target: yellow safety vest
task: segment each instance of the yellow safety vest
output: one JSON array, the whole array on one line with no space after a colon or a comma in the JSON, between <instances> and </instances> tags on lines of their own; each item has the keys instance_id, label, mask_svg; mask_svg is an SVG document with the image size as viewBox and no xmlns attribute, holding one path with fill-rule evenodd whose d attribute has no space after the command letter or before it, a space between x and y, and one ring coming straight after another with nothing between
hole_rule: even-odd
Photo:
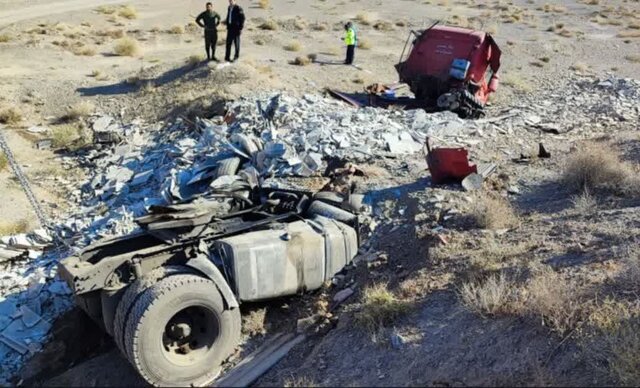
<instances>
[{"instance_id":1,"label":"yellow safety vest","mask_svg":"<svg viewBox=\"0 0 640 388\"><path fill-rule=\"evenodd\" d=\"M353 28L349 28L346 32L345 39L345 44L348 45L355 45L356 43L356 36L355 31Z\"/></svg>"}]
</instances>

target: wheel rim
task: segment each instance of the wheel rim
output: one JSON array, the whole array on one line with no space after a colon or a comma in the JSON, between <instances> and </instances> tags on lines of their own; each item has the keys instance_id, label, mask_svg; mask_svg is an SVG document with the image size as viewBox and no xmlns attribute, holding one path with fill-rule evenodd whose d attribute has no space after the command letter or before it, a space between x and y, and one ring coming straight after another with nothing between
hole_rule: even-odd
<instances>
[{"instance_id":1,"label":"wheel rim","mask_svg":"<svg viewBox=\"0 0 640 388\"><path fill-rule=\"evenodd\" d=\"M162 337L162 347L166 358L171 362L180 366L189 366L200 362L205 359L214 349L215 342L219 336L219 321L215 312L203 306L191 306L179 311L171 317L165 326Z\"/></svg>"}]
</instances>

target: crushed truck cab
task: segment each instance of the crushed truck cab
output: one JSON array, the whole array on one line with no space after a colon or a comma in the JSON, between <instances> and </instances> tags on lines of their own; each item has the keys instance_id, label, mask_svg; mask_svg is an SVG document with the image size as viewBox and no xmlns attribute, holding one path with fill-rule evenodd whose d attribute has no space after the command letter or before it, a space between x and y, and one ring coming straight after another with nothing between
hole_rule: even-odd
<instances>
[{"instance_id":1,"label":"crushed truck cab","mask_svg":"<svg viewBox=\"0 0 640 388\"><path fill-rule=\"evenodd\" d=\"M241 199L235 194L216 193L211 197L175 205L151 207L149 214L136 220L142 230L130 235L103 240L62 261L58 271L72 289L78 304L113 337L119 349L145 379L153 385L206 385L216 377L221 364L231 353L239 341L241 320L238 306L241 302L259 301L316 289L344 268L357 254L359 241L357 209L348 199L335 195L315 195L309 192L268 189L260 189ZM232 203L232 212L220 211L220 202Z\"/></svg>"},{"instance_id":2,"label":"crushed truck cab","mask_svg":"<svg viewBox=\"0 0 640 388\"><path fill-rule=\"evenodd\" d=\"M425 107L436 107L442 110L451 110L463 117L480 117L484 115L484 108L490 94L498 89L501 51L492 36L485 32L449 26L434 25L423 31L412 31L409 38L414 37L408 55L405 59L405 50L401 55L401 60L396 66L400 81L408 84L417 99L422 101Z\"/></svg>"}]
</instances>

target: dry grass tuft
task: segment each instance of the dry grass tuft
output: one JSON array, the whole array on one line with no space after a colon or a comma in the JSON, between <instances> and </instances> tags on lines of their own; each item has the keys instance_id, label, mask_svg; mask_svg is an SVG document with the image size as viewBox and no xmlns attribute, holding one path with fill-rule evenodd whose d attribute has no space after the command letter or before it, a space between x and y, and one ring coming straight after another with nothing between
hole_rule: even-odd
<instances>
[{"instance_id":1,"label":"dry grass tuft","mask_svg":"<svg viewBox=\"0 0 640 388\"><path fill-rule=\"evenodd\" d=\"M572 190L577 191L603 189L608 189L616 191L625 191L632 182L634 174L632 168L620 159L616 152L609 146L605 144L586 144L577 151L570 155L565 165L562 177L562 181Z\"/></svg>"},{"instance_id":2,"label":"dry grass tuft","mask_svg":"<svg viewBox=\"0 0 640 388\"><path fill-rule=\"evenodd\" d=\"M584 190L580 195L578 195L572 199L573 206L575 210L576 210L578 214L587 214L585 215L592 214L597 208L597 202L595 198L590 194L588 190Z\"/></svg>"},{"instance_id":3,"label":"dry grass tuft","mask_svg":"<svg viewBox=\"0 0 640 388\"><path fill-rule=\"evenodd\" d=\"M373 28L379 31L384 31L386 32L394 30L394 27L392 23L385 21L378 21L373 24Z\"/></svg>"},{"instance_id":4,"label":"dry grass tuft","mask_svg":"<svg viewBox=\"0 0 640 388\"><path fill-rule=\"evenodd\" d=\"M81 56L94 56L98 53L97 52L96 48L89 46L82 45L82 46L77 47L73 47L71 50L74 55Z\"/></svg>"},{"instance_id":5,"label":"dry grass tuft","mask_svg":"<svg viewBox=\"0 0 640 388\"><path fill-rule=\"evenodd\" d=\"M302 50L302 44L298 41L294 40L287 44L283 47L286 51L297 52Z\"/></svg>"},{"instance_id":6,"label":"dry grass tuft","mask_svg":"<svg viewBox=\"0 0 640 388\"><path fill-rule=\"evenodd\" d=\"M324 31L328 30L329 26L325 23L315 23L311 25L311 29L314 31Z\"/></svg>"},{"instance_id":7,"label":"dry grass tuft","mask_svg":"<svg viewBox=\"0 0 640 388\"><path fill-rule=\"evenodd\" d=\"M620 31L617 35L617 37L624 38L636 38L640 37L640 30L634 29L630 29L632 30L628 30Z\"/></svg>"},{"instance_id":8,"label":"dry grass tuft","mask_svg":"<svg viewBox=\"0 0 640 388\"><path fill-rule=\"evenodd\" d=\"M530 280L527 286L528 299L526 308L532 313L541 316L544 324L548 326L553 330L558 332L564 334L576 328L585 318L588 312L588 305L583 301L584 297L584 293L575 280L566 280L556 273L548 269L543 271Z\"/></svg>"},{"instance_id":9,"label":"dry grass tuft","mask_svg":"<svg viewBox=\"0 0 640 388\"><path fill-rule=\"evenodd\" d=\"M75 150L83 146L87 141L83 138L81 130L77 126L73 125L61 125L53 127L51 131L52 145L55 148L60 149L64 149Z\"/></svg>"},{"instance_id":10,"label":"dry grass tuft","mask_svg":"<svg viewBox=\"0 0 640 388\"><path fill-rule=\"evenodd\" d=\"M123 7L119 10L118 15L127 19L134 19L138 18L137 11L134 6L128 5Z\"/></svg>"},{"instance_id":11,"label":"dry grass tuft","mask_svg":"<svg viewBox=\"0 0 640 388\"><path fill-rule=\"evenodd\" d=\"M636 318L624 323L621 327L612 334L606 337L606 351L609 368L615 375L623 386L640 386L640 324Z\"/></svg>"},{"instance_id":12,"label":"dry grass tuft","mask_svg":"<svg viewBox=\"0 0 640 388\"><path fill-rule=\"evenodd\" d=\"M318 387L317 383L312 379L306 376L291 376L290 378L286 378L283 385L285 388L304 387Z\"/></svg>"},{"instance_id":13,"label":"dry grass tuft","mask_svg":"<svg viewBox=\"0 0 640 388\"><path fill-rule=\"evenodd\" d=\"M95 108L94 104L88 101L81 101L67 108L64 119L69 121L76 120L86 117L90 115L94 112Z\"/></svg>"},{"instance_id":14,"label":"dry grass tuft","mask_svg":"<svg viewBox=\"0 0 640 388\"><path fill-rule=\"evenodd\" d=\"M582 73L586 73L588 70L589 72L589 66L586 64L581 62L577 62L570 66L570 69L577 72Z\"/></svg>"},{"instance_id":15,"label":"dry grass tuft","mask_svg":"<svg viewBox=\"0 0 640 388\"><path fill-rule=\"evenodd\" d=\"M502 84L506 85L516 90L524 92L532 92L533 88L530 82L525 79L521 75L513 73L508 73L501 78Z\"/></svg>"},{"instance_id":16,"label":"dry grass tuft","mask_svg":"<svg viewBox=\"0 0 640 388\"><path fill-rule=\"evenodd\" d=\"M372 48L372 45L370 41L365 39L361 39L359 40L358 41L358 48L365 50L368 50Z\"/></svg>"},{"instance_id":17,"label":"dry grass tuft","mask_svg":"<svg viewBox=\"0 0 640 388\"><path fill-rule=\"evenodd\" d=\"M97 32L97 36L102 36L109 37L113 39L119 39L124 37L125 35L124 30L120 29L112 29L108 30L102 30Z\"/></svg>"},{"instance_id":18,"label":"dry grass tuft","mask_svg":"<svg viewBox=\"0 0 640 388\"><path fill-rule=\"evenodd\" d=\"M260 29L263 30L275 31L279 28L278 24L275 20L271 19L267 20L257 27Z\"/></svg>"},{"instance_id":19,"label":"dry grass tuft","mask_svg":"<svg viewBox=\"0 0 640 388\"><path fill-rule=\"evenodd\" d=\"M0 236L5 236L18 234L22 233L26 233L29 229L29 222L25 219L14 221L0 221Z\"/></svg>"},{"instance_id":20,"label":"dry grass tuft","mask_svg":"<svg viewBox=\"0 0 640 388\"><path fill-rule=\"evenodd\" d=\"M624 58L630 62L635 63L640 63L640 55L636 54L633 54L625 56L626 57Z\"/></svg>"},{"instance_id":21,"label":"dry grass tuft","mask_svg":"<svg viewBox=\"0 0 640 388\"><path fill-rule=\"evenodd\" d=\"M4 34L0 34L0 43L6 43L12 40L12 36L7 33L2 33Z\"/></svg>"},{"instance_id":22,"label":"dry grass tuft","mask_svg":"<svg viewBox=\"0 0 640 388\"><path fill-rule=\"evenodd\" d=\"M262 335L266 334L265 322L266 312L266 308L261 308L263 309L254 310L247 314L243 315L242 320L242 331L247 334L253 336L258 335Z\"/></svg>"},{"instance_id":23,"label":"dry grass tuft","mask_svg":"<svg viewBox=\"0 0 640 388\"><path fill-rule=\"evenodd\" d=\"M23 115L21 111L16 107L9 107L0 110L0 123L10 125L16 125L22 121Z\"/></svg>"},{"instance_id":24,"label":"dry grass tuft","mask_svg":"<svg viewBox=\"0 0 640 388\"><path fill-rule=\"evenodd\" d=\"M178 24L174 24L168 31L169 33L178 35L186 33L185 32L185 30L183 26Z\"/></svg>"},{"instance_id":25,"label":"dry grass tuft","mask_svg":"<svg viewBox=\"0 0 640 388\"><path fill-rule=\"evenodd\" d=\"M114 7L105 6L101 6L96 9L96 12L103 14L110 15L115 13L116 12L116 8Z\"/></svg>"},{"instance_id":26,"label":"dry grass tuft","mask_svg":"<svg viewBox=\"0 0 640 388\"><path fill-rule=\"evenodd\" d=\"M519 310L516 306L517 300L517 286L506 279L503 273L498 276L494 275L482 281L473 281L463 283L459 290L460 297L465 305L472 310L481 315L488 315L492 316L513 313Z\"/></svg>"},{"instance_id":27,"label":"dry grass tuft","mask_svg":"<svg viewBox=\"0 0 640 388\"><path fill-rule=\"evenodd\" d=\"M476 196L473 207L471 211L471 216L477 226L484 229L500 229L513 227L517 225L518 220L513 209L507 200L497 195L492 195L487 193Z\"/></svg>"},{"instance_id":28,"label":"dry grass tuft","mask_svg":"<svg viewBox=\"0 0 640 388\"><path fill-rule=\"evenodd\" d=\"M300 66L306 66L312 63L312 59L307 56L297 56L292 62L292 64Z\"/></svg>"},{"instance_id":29,"label":"dry grass tuft","mask_svg":"<svg viewBox=\"0 0 640 388\"><path fill-rule=\"evenodd\" d=\"M4 152L0 152L0 172L5 170L7 168L8 164L8 159L5 153Z\"/></svg>"},{"instance_id":30,"label":"dry grass tuft","mask_svg":"<svg viewBox=\"0 0 640 388\"><path fill-rule=\"evenodd\" d=\"M270 0L258 0L258 6L263 9L267 9L268 8L270 4Z\"/></svg>"},{"instance_id":31,"label":"dry grass tuft","mask_svg":"<svg viewBox=\"0 0 640 388\"><path fill-rule=\"evenodd\" d=\"M202 54L195 54L191 55L187 58L186 63L191 66L195 66L201 63L206 59L204 55Z\"/></svg>"},{"instance_id":32,"label":"dry grass tuft","mask_svg":"<svg viewBox=\"0 0 640 388\"><path fill-rule=\"evenodd\" d=\"M138 41L130 37L123 37L115 42L114 49L114 54L121 56L129 56L134 57L139 55L141 51L140 45L139 45Z\"/></svg>"},{"instance_id":33,"label":"dry grass tuft","mask_svg":"<svg viewBox=\"0 0 640 388\"><path fill-rule=\"evenodd\" d=\"M355 20L359 22L361 24L367 26L372 24L372 22L370 14L366 12L364 12L356 15Z\"/></svg>"},{"instance_id":34,"label":"dry grass tuft","mask_svg":"<svg viewBox=\"0 0 640 388\"><path fill-rule=\"evenodd\" d=\"M409 305L405 302L400 300L389 290L385 284L375 284L364 289L362 301L362 310L356 314L356 320L371 332L374 333L386 326L392 323L403 314L407 312Z\"/></svg>"}]
</instances>

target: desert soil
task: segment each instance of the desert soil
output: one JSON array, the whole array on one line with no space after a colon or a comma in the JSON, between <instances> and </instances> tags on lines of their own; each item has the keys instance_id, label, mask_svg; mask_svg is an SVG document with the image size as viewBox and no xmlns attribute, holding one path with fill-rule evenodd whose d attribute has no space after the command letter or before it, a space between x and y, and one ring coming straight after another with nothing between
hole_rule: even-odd
<instances>
[{"instance_id":1,"label":"desert soil","mask_svg":"<svg viewBox=\"0 0 640 388\"><path fill-rule=\"evenodd\" d=\"M329 0L295 1L271 0L265 10L254 1L239 0L247 15L240 62L227 67L187 63L190 56L204 54L201 31L188 24L204 5L204 1L37 1L0 0L0 34L10 38L0 44L0 108L14 106L22 112L23 119L2 129L16 157L33 185L37 196L52 220L64 213L67 183L76 176L62 167L59 153L34 149L33 141L39 137L26 130L33 125L56 126L69 107L85 101L93 104L95 113L111 113L124 119L169 120L178 116L213 115L216 101L238 98L258 90L281 90L296 94L323 92L324 87L356 92L372 82L396 82L394 68L410 30L423 28L438 20L490 30L503 50L502 69L504 84L492 101L491 112L508 111L516 98L553 88L571 76L614 76L640 79L640 39L630 26L640 12L639 1L561 1L550 5L542 1L351 1ZM541 324L539 316L514 314L493 318L474 313L459 301L457 287L467 276L466 250L484 252L489 244L498 244L496 250L515 250L499 265L529 269L528 260L556 268L570 266L578 273L595 280L608 277L617 267L603 258L611 246L626 247L639 239L638 199L607 199L595 215L577 212L570 196L554 186L568 144L547 144L555 158L523 166L501 166L501 172L531 191L513 202L523 217L519 228L505 235L455 229L446 248L416 236L419 215L437 210L423 205L437 193L464 204L464 193L447 188L430 190L423 178L428 175L422 154L365 166L377 172L362 184L379 194L377 202L394 220L382 225L380 236L371 246L389 256L381 267L354 270L358 290L340 313L336 328L297 347L283 362L258 381L258 385L547 385L599 385L620 383L608 368L595 368L584 341L562 335ZM60 368L32 382L67 386L138 385L144 383L109 342L97 352L85 351L67 372ZM423 284L408 297L414 303L410 311L382 332L371 334L353 322L363 286L380 281L401 293L407 281ZM0 171L0 212L3 224L26 221L30 228L38 225L24 194L9 170ZM265 335L295 327L296 314L286 314L291 304L304 312L322 292L303 298L245 307L245 313L266 310ZM620 150L627 161L639 163L638 123L630 123L604 141ZM370 47L356 50L356 66L342 66L342 23L355 19L361 40ZM120 30L140 43L142 54L132 57L113 55L114 31ZM97 6L134 5L138 15L132 19L97 12ZM298 56L317 53L316 63L301 67L289 63ZM405 338L401 349L395 349L387 339L392 328ZM93 47L95 55L75 55L70 48L75 45ZM279 24L275 31L259 27L271 19ZM283 49L293 40L301 44L298 52ZM225 3L214 1L218 13L225 14ZM223 58L223 46L217 46L217 57ZM456 260L446 261L442 255L451 255Z\"/></svg>"}]
</instances>

